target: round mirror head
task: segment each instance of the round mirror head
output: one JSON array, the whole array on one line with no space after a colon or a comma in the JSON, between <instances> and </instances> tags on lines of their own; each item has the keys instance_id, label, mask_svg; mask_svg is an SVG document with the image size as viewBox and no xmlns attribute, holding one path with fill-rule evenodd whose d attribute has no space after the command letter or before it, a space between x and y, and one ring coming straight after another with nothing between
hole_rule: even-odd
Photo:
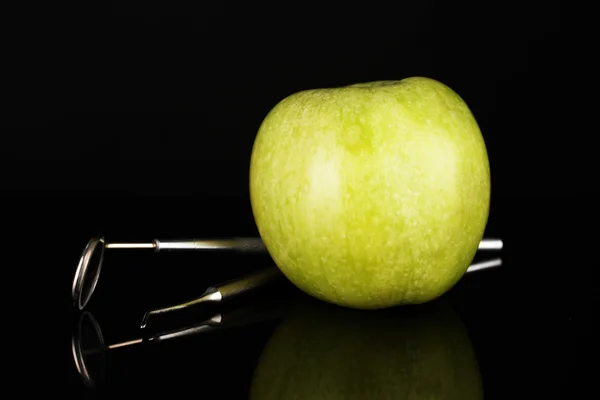
<instances>
[{"instance_id":1,"label":"round mirror head","mask_svg":"<svg viewBox=\"0 0 600 400\"><path fill-rule=\"evenodd\" d=\"M75 364L80 377L85 385L90 388L94 388L103 383L104 379L105 357L105 345L101 330L98 324L92 315L88 312L84 312L80 317L79 322L72 338L72 353Z\"/></svg>"},{"instance_id":2,"label":"round mirror head","mask_svg":"<svg viewBox=\"0 0 600 400\"><path fill-rule=\"evenodd\" d=\"M91 297L96 287L101 270L104 253L104 237L97 237L90 240L86 246L79 261L73 282L72 293L74 303L78 306L79 310L85 308Z\"/></svg>"}]
</instances>

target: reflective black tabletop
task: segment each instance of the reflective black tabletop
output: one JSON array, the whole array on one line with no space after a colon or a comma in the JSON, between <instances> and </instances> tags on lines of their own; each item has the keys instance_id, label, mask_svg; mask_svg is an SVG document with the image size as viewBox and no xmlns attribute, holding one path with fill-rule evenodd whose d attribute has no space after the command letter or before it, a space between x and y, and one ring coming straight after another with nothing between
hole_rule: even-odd
<instances>
[{"instance_id":1,"label":"reflective black tabletop","mask_svg":"<svg viewBox=\"0 0 600 400\"><path fill-rule=\"evenodd\" d=\"M577 398L590 385L593 306L594 235L597 231L596 196L497 199L493 204L486 236L503 238L502 266L467 274L443 297L425 305L399 307L377 311L360 311L336 307L311 298L284 281L230 304L202 306L155 318L145 331L139 328L144 312L199 297L210 285L232 280L274 265L267 254L232 254L225 252L157 252L143 250L107 251L96 290L83 312L72 305L71 285L79 257L88 240L99 232L114 241L245 236L256 235L249 204L245 197L165 196L84 193L55 195L9 195L9 202L40 202L20 225L7 232L12 236L23 238L16 278L10 281L14 294L21 293L12 330L15 348L20 347L14 366L17 375L26 377L20 389L27 390L37 385L74 398L159 395L243 399L433 399ZM475 261L498 257L478 254ZM33 226L43 227L43 232L33 232Z\"/></svg>"}]
</instances>

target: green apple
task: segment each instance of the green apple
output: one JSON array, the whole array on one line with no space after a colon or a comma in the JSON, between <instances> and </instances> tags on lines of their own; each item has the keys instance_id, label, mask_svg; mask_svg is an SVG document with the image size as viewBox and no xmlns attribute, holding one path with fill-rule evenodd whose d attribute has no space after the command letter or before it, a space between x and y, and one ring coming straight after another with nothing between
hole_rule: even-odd
<instances>
[{"instance_id":1,"label":"green apple","mask_svg":"<svg viewBox=\"0 0 600 400\"><path fill-rule=\"evenodd\" d=\"M490 172L487 151L480 129L470 109L457 93L441 82L423 77L412 77L398 81L381 81L340 87L300 91L282 100L267 115L259 128L252 151L250 169L250 195L252 210L259 233L270 255L286 277L301 290L321 300L352 308L373 309L431 301L451 289L464 274L475 255L487 224L490 198Z\"/></svg>"},{"instance_id":2,"label":"green apple","mask_svg":"<svg viewBox=\"0 0 600 400\"><path fill-rule=\"evenodd\" d=\"M483 387L477 358L466 329L453 309L441 299L422 305L374 311L358 310L336 306L312 299L315 304L299 307L282 321L266 344L256 366L250 390L250 400L325 399L329 400L382 399L439 399L478 400L483 399Z\"/></svg>"}]
</instances>

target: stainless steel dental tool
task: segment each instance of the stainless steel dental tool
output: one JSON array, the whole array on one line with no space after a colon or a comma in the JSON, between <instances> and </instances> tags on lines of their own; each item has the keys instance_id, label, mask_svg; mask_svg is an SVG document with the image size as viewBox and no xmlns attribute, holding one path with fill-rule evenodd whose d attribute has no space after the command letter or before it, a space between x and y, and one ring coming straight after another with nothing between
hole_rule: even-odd
<instances>
[{"instance_id":1,"label":"stainless steel dental tool","mask_svg":"<svg viewBox=\"0 0 600 400\"><path fill-rule=\"evenodd\" d=\"M72 300L81 311L85 308L94 292L99 278L103 263L105 250L120 249L145 249L157 251L221 251L245 253L259 253L266 254L267 250L261 239L252 237L248 238L208 239L197 239L177 241L171 241L155 239L149 242L127 243L107 243L104 237L98 236L90 240L84 249L79 261L75 274L72 286ZM500 239L484 238L480 243L478 249L483 251L492 250L501 250L504 242Z\"/></svg>"}]
</instances>

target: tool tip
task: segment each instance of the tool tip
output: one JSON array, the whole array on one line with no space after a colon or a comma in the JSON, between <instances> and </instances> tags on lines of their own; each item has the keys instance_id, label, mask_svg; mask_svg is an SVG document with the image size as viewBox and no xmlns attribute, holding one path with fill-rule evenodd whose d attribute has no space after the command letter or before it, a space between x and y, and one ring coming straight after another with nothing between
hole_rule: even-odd
<instances>
[{"instance_id":1,"label":"tool tip","mask_svg":"<svg viewBox=\"0 0 600 400\"><path fill-rule=\"evenodd\" d=\"M152 312L146 312L143 317L141 321L140 328L141 329L145 329L147 325L149 317L151 313Z\"/></svg>"}]
</instances>

